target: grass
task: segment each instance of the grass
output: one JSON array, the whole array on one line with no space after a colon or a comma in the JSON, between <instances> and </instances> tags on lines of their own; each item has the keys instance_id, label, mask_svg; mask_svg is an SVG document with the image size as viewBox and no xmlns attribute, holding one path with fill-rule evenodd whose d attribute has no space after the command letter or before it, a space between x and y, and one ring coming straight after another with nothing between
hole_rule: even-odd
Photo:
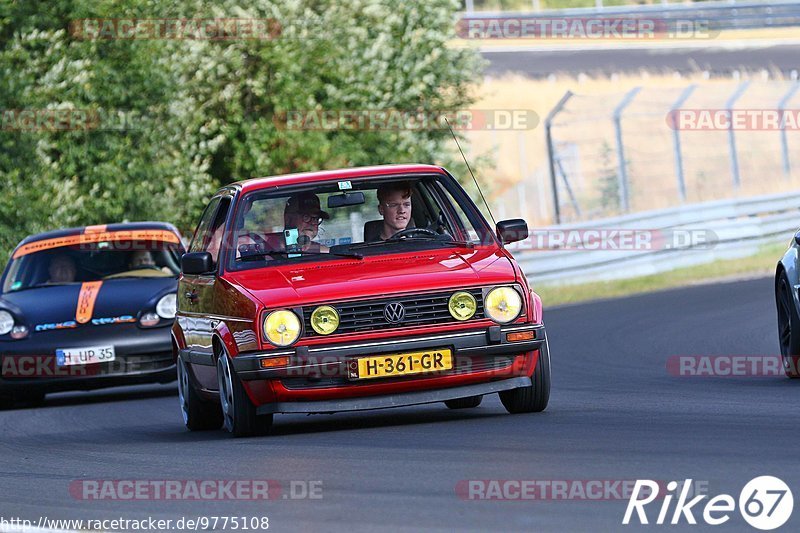
<instances>
[{"instance_id":1,"label":"grass","mask_svg":"<svg viewBox=\"0 0 800 533\"><path fill-rule=\"evenodd\" d=\"M535 278L530 279L535 291L542 299L545 309L549 306L620 297L702 283L724 280L734 278L768 276L774 275L775 265L786 249L785 244L775 244L762 247L755 255L743 258L727 260L669 271L664 273L621 280L558 286L537 286Z\"/></svg>"}]
</instances>

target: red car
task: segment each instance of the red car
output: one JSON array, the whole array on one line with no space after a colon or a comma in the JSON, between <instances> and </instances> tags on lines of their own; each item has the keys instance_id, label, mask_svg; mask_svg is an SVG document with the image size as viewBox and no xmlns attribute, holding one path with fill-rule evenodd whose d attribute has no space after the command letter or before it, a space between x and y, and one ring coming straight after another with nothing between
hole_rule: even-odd
<instances>
[{"instance_id":1,"label":"red car","mask_svg":"<svg viewBox=\"0 0 800 533\"><path fill-rule=\"evenodd\" d=\"M177 366L180 404L185 424L191 431L224 427L236 436L265 434L271 426L274 413L327 413L443 402L450 408L477 407L484 395L496 392L510 413L541 412L549 403L550 365L541 302L504 244L526 238L529 230L523 219L500 221L493 230L453 176L443 168L425 165L395 165L285 175L244 181L222 188L209 202L182 262L176 321L173 327L173 348Z\"/></svg>"}]
</instances>

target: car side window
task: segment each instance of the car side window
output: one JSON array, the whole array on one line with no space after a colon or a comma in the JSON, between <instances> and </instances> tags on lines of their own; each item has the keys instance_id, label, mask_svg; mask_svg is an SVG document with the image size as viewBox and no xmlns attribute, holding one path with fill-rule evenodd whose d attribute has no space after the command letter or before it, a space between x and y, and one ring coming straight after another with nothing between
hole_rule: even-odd
<instances>
[{"instance_id":1,"label":"car side window","mask_svg":"<svg viewBox=\"0 0 800 533\"><path fill-rule=\"evenodd\" d=\"M225 223L231 202L230 197L224 197L220 199L219 206L212 220L209 230L209 239L206 245L202 251L207 251L212 255L213 263L216 267L218 263L219 256L224 234L225 227Z\"/></svg>"},{"instance_id":2,"label":"car side window","mask_svg":"<svg viewBox=\"0 0 800 533\"><path fill-rule=\"evenodd\" d=\"M210 202L203 213L196 229L191 243L188 252L197 252L204 251L206 248L211 236L211 225L214 220L217 209L220 202L220 197L215 197Z\"/></svg>"}]
</instances>

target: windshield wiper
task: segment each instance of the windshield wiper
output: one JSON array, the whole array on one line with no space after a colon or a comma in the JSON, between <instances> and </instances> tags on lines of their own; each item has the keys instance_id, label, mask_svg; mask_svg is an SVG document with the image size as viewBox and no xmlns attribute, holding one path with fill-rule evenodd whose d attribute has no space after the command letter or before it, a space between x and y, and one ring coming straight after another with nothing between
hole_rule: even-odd
<instances>
[{"instance_id":1,"label":"windshield wiper","mask_svg":"<svg viewBox=\"0 0 800 533\"><path fill-rule=\"evenodd\" d=\"M408 237L400 239L391 239L363 243L350 246L350 249L359 249L398 243L411 242L431 242L443 245L459 247L474 248L474 243L467 241L460 241L451 239L445 240L440 237L432 237Z\"/></svg>"},{"instance_id":2,"label":"windshield wiper","mask_svg":"<svg viewBox=\"0 0 800 533\"><path fill-rule=\"evenodd\" d=\"M237 261L249 261L262 260L265 256L276 257L287 257L299 255L302 256L308 256L312 255L317 256L326 256L330 255L333 256L359 259L363 259L363 255L355 253L324 252L318 251L276 251L270 251L244 255L237 259Z\"/></svg>"}]
</instances>

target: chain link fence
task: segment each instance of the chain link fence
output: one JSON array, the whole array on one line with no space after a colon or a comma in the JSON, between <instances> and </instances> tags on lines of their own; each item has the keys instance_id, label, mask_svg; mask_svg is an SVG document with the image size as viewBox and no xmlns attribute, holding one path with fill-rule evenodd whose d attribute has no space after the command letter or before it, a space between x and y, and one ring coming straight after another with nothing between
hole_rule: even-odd
<instances>
[{"instance_id":1,"label":"chain link fence","mask_svg":"<svg viewBox=\"0 0 800 533\"><path fill-rule=\"evenodd\" d=\"M519 216L536 225L581 221L714 200L745 197L800 189L800 125L796 123L800 114L800 83L796 80L767 80L694 83L669 88L645 84L613 94L593 95L567 92L543 122L543 126L534 130L516 132L520 180L495 199L495 210L502 219ZM687 115L689 120L678 120L676 113ZM769 116L781 118L770 123Z\"/></svg>"}]
</instances>

